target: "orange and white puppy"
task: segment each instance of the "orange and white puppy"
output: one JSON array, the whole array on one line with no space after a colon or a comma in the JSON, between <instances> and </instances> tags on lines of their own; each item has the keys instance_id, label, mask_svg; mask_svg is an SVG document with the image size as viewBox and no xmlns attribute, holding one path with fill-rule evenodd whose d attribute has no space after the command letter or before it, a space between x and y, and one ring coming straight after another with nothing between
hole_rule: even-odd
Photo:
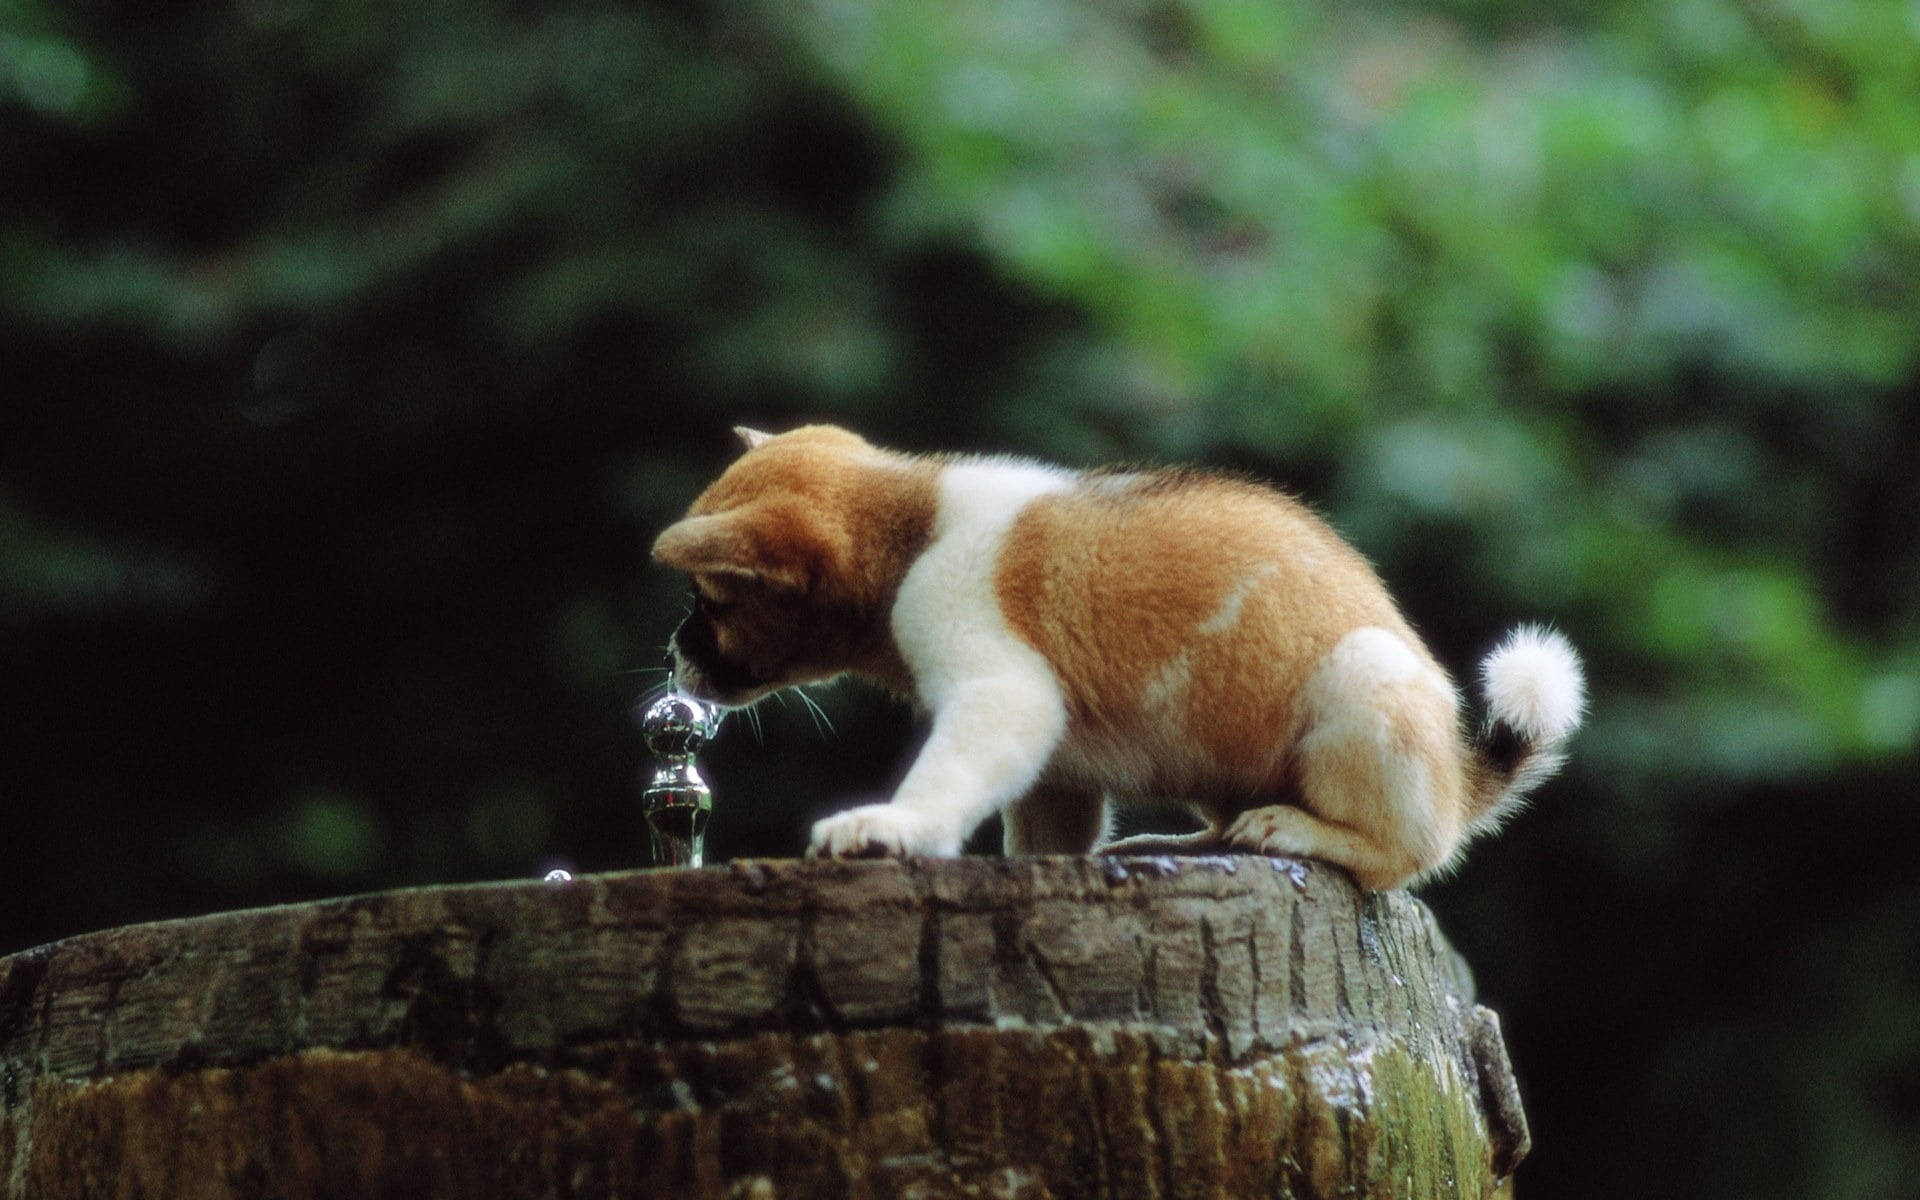
<instances>
[{"instance_id":1,"label":"orange and white puppy","mask_svg":"<svg viewBox=\"0 0 1920 1200\"><path fill-rule=\"evenodd\" d=\"M1008 853L1086 853L1105 839L1111 805L1137 799L1185 803L1207 827L1183 838L1127 839L1108 850L1213 846L1317 858L1346 867L1365 888L1388 889L1443 868L1554 770L1585 705L1579 658L1560 635L1522 627L1482 663L1485 724L1468 736L1455 689L1362 558L1298 502L1256 484L1192 471L1073 471L1016 458L920 457L885 451L840 428L813 426L776 436L739 430L749 449L655 542L655 559L692 575L698 602L670 645L680 688L733 707L781 688L853 672L914 700L932 717L929 737L890 802L853 808L815 824L809 853L832 855L955 855L978 824L1003 811Z\"/></svg>"}]
</instances>

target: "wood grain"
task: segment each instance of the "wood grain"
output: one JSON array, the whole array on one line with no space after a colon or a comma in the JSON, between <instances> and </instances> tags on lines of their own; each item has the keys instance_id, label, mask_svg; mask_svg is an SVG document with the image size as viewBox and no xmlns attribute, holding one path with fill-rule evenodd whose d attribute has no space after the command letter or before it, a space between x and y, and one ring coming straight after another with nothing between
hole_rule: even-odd
<instances>
[{"instance_id":1,"label":"wood grain","mask_svg":"<svg viewBox=\"0 0 1920 1200\"><path fill-rule=\"evenodd\" d=\"M1401 893L1360 895L1343 873L1313 864L1254 858L978 858L904 862L758 862L536 882L418 889L102 931L0 959L0 1196L49 1200L71 1197L946 1197L1487 1196L1524 1155L1529 1140L1495 1017L1473 1003L1471 981L1421 903Z\"/></svg>"}]
</instances>

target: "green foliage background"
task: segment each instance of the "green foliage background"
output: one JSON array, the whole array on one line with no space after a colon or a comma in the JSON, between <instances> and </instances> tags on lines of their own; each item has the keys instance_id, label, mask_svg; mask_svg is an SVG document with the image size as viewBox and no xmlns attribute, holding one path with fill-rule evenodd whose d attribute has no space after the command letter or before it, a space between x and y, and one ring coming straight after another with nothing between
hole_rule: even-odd
<instances>
[{"instance_id":1,"label":"green foliage background","mask_svg":"<svg viewBox=\"0 0 1920 1200\"><path fill-rule=\"evenodd\" d=\"M1920 9L1904 0L1623 0L1560 10L1493 0L1335 6L1248 0L651 2L0 0L0 719L0 835L10 850L0 952L109 923L379 887L638 863L631 777L643 764L625 717L680 610L679 585L645 564L646 543L728 458L728 426L832 418L902 448L1019 450L1070 462L1196 460L1252 470L1302 492L1372 557L1445 659L1462 669L1518 619L1555 621L1589 658L1594 711L1566 776L1430 898L1507 1020L1539 1147L1521 1182L1529 1196L1910 1196L1920 1157L1920 879L1914 871L1920 661ZM812 816L885 785L912 743L909 717L849 688L824 695L835 731L768 707L761 739L737 722L712 751L719 855L794 853Z\"/></svg>"}]
</instances>

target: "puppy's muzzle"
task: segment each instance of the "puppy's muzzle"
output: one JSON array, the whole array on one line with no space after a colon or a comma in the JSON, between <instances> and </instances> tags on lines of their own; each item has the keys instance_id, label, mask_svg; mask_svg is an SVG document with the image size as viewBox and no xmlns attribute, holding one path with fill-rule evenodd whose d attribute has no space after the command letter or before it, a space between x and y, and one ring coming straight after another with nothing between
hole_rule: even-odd
<instances>
[{"instance_id":1,"label":"puppy's muzzle","mask_svg":"<svg viewBox=\"0 0 1920 1200\"><path fill-rule=\"evenodd\" d=\"M721 654L711 621L697 611L681 624L669 641L668 662L676 688L700 699L725 704L740 702L752 694L766 689L768 683L746 665L732 661Z\"/></svg>"}]
</instances>

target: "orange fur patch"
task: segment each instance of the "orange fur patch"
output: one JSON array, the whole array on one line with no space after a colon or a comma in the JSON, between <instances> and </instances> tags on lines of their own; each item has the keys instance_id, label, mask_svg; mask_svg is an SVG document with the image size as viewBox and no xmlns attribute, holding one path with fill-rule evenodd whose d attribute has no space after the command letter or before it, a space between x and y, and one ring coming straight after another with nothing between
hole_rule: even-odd
<instances>
[{"instance_id":1,"label":"orange fur patch","mask_svg":"<svg viewBox=\"0 0 1920 1200\"><path fill-rule=\"evenodd\" d=\"M1044 498L1018 520L1002 553L997 587L1008 623L1052 662L1063 684L1076 731L1092 738L1138 738L1144 708L1169 705L1177 736L1190 742L1230 786L1271 794L1289 787L1290 748L1298 733L1300 695L1321 657L1352 628L1374 624L1412 635L1367 564L1306 508L1274 491L1233 480L1183 473Z\"/></svg>"}]
</instances>

